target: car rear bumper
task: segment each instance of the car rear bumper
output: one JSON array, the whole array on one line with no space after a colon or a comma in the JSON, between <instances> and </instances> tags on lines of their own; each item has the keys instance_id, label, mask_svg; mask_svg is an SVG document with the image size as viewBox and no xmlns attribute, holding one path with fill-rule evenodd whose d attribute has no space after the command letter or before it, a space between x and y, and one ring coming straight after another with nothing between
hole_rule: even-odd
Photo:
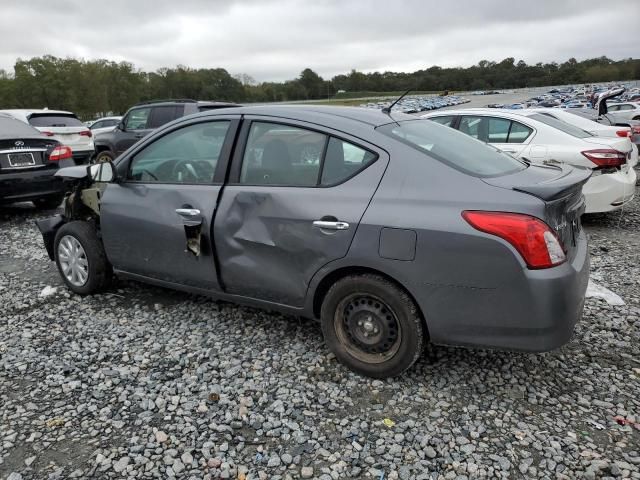
<instances>
[{"instance_id":1,"label":"car rear bumper","mask_svg":"<svg viewBox=\"0 0 640 480\"><path fill-rule=\"evenodd\" d=\"M430 311L434 318L427 317L427 324L432 342L436 344L484 347L520 351L541 352L558 348L570 340L576 323L581 318L589 275L589 262L587 238L582 230L576 240L576 247L570 260L556 267L539 270L522 269L522 274L515 274L495 288L475 288L446 285L438 288L438 292L432 290L429 294L430 305L424 305L423 310ZM434 306L435 297L447 300Z\"/></svg>"},{"instance_id":2,"label":"car rear bumper","mask_svg":"<svg viewBox=\"0 0 640 480\"><path fill-rule=\"evenodd\" d=\"M609 174L593 175L583 187L586 203L586 209L585 213L599 213L617 210L621 208L633 199L635 192L637 174L634 168L629 167L627 172L620 172Z\"/></svg>"},{"instance_id":3,"label":"car rear bumper","mask_svg":"<svg viewBox=\"0 0 640 480\"><path fill-rule=\"evenodd\" d=\"M54 177L55 169L45 168L33 171L25 171L13 173L4 173L0 174L0 202L5 203L24 201L28 201L53 195L64 193L65 189L62 179L58 177Z\"/></svg>"},{"instance_id":4,"label":"car rear bumper","mask_svg":"<svg viewBox=\"0 0 640 480\"><path fill-rule=\"evenodd\" d=\"M76 164L87 164L93 155L94 154L94 150L92 149L90 150L72 150L73 158Z\"/></svg>"}]
</instances>

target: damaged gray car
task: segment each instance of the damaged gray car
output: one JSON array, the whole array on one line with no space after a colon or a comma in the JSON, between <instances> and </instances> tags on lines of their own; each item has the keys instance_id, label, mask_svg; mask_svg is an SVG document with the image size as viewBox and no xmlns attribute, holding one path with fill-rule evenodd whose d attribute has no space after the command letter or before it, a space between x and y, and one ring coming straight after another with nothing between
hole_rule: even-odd
<instances>
[{"instance_id":1,"label":"damaged gray car","mask_svg":"<svg viewBox=\"0 0 640 480\"><path fill-rule=\"evenodd\" d=\"M587 241L579 221L584 209L582 187L592 172L566 166L533 166L509 156L452 129L411 116L368 109L308 106L257 106L218 110L185 117L163 126L111 162L59 171L70 187L62 215L38 221L49 256L54 260L67 287L81 295L104 290L115 276L320 320L326 343L340 361L359 373L380 378L401 374L418 359L426 342L528 351L546 351L567 343L582 312L589 268Z\"/></svg>"}]
</instances>

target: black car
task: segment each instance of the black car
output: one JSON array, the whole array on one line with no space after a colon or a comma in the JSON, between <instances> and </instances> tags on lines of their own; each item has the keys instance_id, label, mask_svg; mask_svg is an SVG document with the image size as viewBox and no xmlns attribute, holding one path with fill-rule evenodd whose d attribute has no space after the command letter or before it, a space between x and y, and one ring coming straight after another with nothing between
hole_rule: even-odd
<instances>
[{"instance_id":1,"label":"black car","mask_svg":"<svg viewBox=\"0 0 640 480\"><path fill-rule=\"evenodd\" d=\"M208 101L199 101L188 99L180 99L178 100L160 100L144 102L137 104L128 110L120 122L113 131L97 135L95 139L95 162L103 162L112 160L155 129L178 118L188 115L214 109L239 106L233 103Z\"/></svg>"},{"instance_id":2,"label":"black car","mask_svg":"<svg viewBox=\"0 0 640 480\"><path fill-rule=\"evenodd\" d=\"M0 115L0 204L27 201L32 201L37 207L46 208L54 208L61 204L64 197L64 188L62 180L54 175L58 168L75 165L71 148L60 144L57 140L48 138L34 128L9 116Z\"/></svg>"}]
</instances>

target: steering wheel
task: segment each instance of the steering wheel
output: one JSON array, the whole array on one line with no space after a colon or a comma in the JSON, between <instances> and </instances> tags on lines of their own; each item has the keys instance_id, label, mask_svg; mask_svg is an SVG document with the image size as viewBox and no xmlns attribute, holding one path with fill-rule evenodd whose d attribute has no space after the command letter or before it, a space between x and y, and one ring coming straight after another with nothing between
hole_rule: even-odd
<instances>
[{"instance_id":1,"label":"steering wheel","mask_svg":"<svg viewBox=\"0 0 640 480\"><path fill-rule=\"evenodd\" d=\"M171 176L174 180L184 182L191 182L189 181L198 182L207 178L213 180L213 172L209 173L207 168L203 168L201 162L190 160L178 160L175 164L172 170Z\"/></svg>"}]
</instances>

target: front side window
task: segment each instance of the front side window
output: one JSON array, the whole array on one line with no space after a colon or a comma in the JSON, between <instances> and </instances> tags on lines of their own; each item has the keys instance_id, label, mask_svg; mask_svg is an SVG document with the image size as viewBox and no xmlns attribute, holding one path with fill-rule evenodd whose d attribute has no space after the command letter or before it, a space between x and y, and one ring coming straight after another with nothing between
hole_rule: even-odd
<instances>
[{"instance_id":1,"label":"front side window","mask_svg":"<svg viewBox=\"0 0 640 480\"><path fill-rule=\"evenodd\" d=\"M152 108L138 108L140 109L135 109L130 112L126 119L125 126L126 130L139 130L146 129L148 120Z\"/></svg>"},{"instance_id":2,"label":"front side window","mask_svg":"<svg viewBox=\"0 0 640 480\"><path fill-rule=\"evenodd\" d=\"M379 126L377 130L411 147L452 167L474 176L481 177L487 177L503 175L525 169L527 165L513 157L498 151L494 148L477 141L453 129L422 120L411 120Z\"/></svg>"},{"instance_id":3,"label":"front side window","mask_svg":"<svg viewBox=\"0 0 640 480\"><path fill-rule=\"evenodd\" d=\"M624 111L629 111L634 109L635 108L631 105L625 104L619 106L619 110Z\"/></svg>"},{"instance_id":4,"label":"front side window","mask_svg":"<svg viewBox=\"0 0 640 480\"><path fill-rule=\"evenodd\" d=\"M153 142L133 157L130 168L129 176L130 180L148 183L164 183L207 184L212 183L219 158L229 126L230 121L216 121L192 125L175 130Z\"/></svg>"}]
</instances>

